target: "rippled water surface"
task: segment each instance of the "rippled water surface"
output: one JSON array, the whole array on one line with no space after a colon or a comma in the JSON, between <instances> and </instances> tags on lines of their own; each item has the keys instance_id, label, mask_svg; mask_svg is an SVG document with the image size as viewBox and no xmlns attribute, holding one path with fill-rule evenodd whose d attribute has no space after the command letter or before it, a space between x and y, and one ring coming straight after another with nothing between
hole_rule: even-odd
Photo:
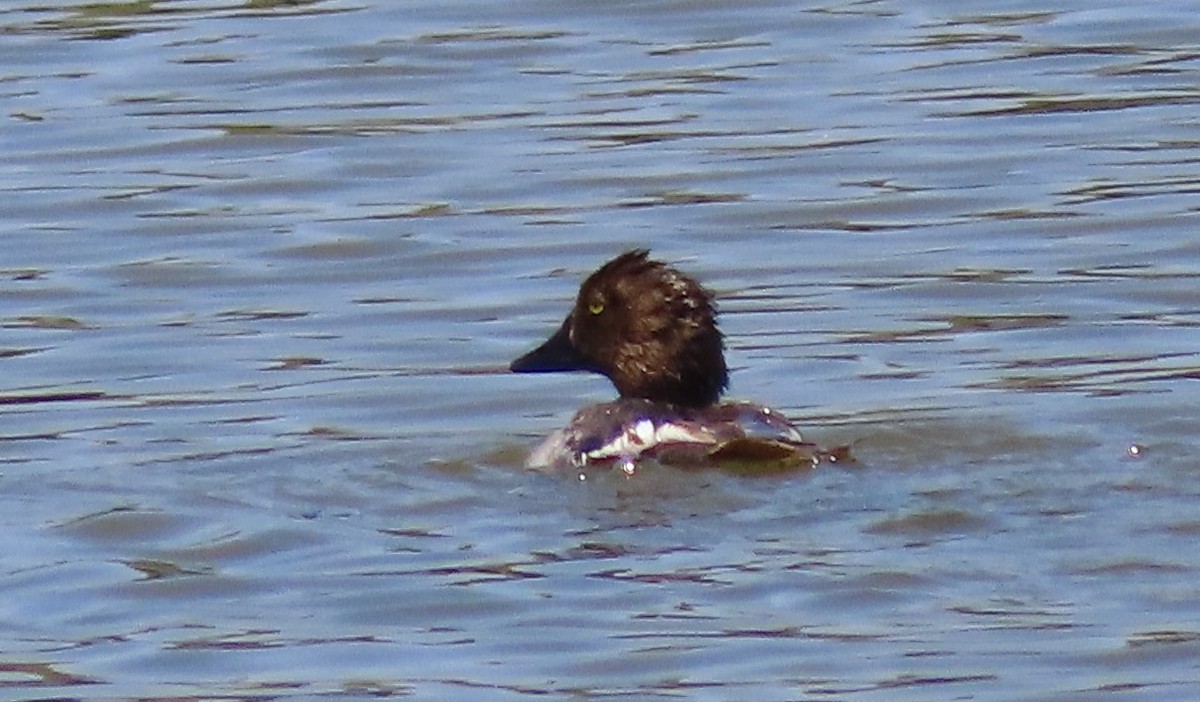
<instances>
[{"instance_id":1,"label":"rippled water surface","mask_svg":"<svg viewBox=\"0 0 1200 702\"><path fill-rule=\"evenodd\" d=\"M25 4L0 7L0 686L6 699L277 699L281 698L843 700L1180 700L1200 697L1200 21L1194 2L590 2L145 2ZM645 466L635 474L539 475L521 469L523 452L582 405L614 393L598 376L510 376L505 365L558 325L582 277L619 250L645 245L719 291L736 396L781 407L818 443L852 445L859 464L762 477Z\"/></svg>"}]
</instances>

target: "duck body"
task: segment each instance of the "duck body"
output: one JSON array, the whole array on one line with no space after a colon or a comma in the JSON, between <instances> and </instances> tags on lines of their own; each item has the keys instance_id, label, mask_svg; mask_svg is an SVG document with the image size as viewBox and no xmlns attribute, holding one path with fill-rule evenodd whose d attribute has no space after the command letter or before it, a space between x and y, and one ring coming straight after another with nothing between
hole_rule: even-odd
<instances>
[{"instance_id":1,"label":"duck body","mask_svg":"<svg viewBox=\"0 0 1200 702\"><path fill-rule=\"evenodd\" d=\"M751 403L722 403L703 408L680 407L638 398L623 398L615 401L587 406L578 411L567 426L550 434L532 451L526 462L527 467L544 470L568 467L578 468L607 463L615 464L630 472L637 461L652 458L664 463L679 465L708 465L719 459L728 448L746 440L802 447L806 446L800 434L782 414L769 408Z\"/></svg>"}]
</instances>

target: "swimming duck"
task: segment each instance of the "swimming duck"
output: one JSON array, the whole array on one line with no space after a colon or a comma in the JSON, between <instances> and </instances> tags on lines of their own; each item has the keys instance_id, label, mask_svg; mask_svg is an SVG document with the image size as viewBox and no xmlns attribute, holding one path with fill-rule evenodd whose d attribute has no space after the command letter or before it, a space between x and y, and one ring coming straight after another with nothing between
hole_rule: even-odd
<instances>
[{"instance_id":1,"label":"swimming duck","mask_svg":"<svg viewBox=\"0 0 1200 702\"><path fill-rule=\"evenodd\" d=\"M582 408L566 427L551 434L528 456L527 465L535 469L578 468L597 463L614 463L631 474L639 461L648 458L671 464L708 465L726 460L816 464L821 454L776 410L749 402L719 402L729 382L722 335L716 323L717 312L712 293L695 280L667 264L651 259L646 249L627 251L603 265L583 282L572 310L555 333L544 343L513 361L509 369L518 373L581 371L598 372L613 381L620 399Z\"/></svg>"}]
</instances>

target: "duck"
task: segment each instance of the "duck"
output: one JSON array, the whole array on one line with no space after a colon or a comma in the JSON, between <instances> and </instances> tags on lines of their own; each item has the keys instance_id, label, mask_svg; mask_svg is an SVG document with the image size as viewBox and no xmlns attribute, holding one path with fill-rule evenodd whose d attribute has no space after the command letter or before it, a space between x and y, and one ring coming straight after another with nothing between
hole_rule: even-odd
<instances>
[{"instance_id":1,"label":"duck","mask_svg":"<svg viewBox=\"0 0 1200 702\"><path fill-rule=\"evenodd\" d=\"M550 434L527 456L526 467L537 470L576 469L597 465L616 466L630 475L647 460L678 466L710 466L724 463L768 465L774 467L811 466L831 456L805 440L785 415L775 409L750 402L720 400L730 383L723 336L717 323L717 308L713 293L694 278L651 256L648 248L628 250L605 263L583 281L573 306L562 323L544 342L512 361L508 369L513 373L592 372L606 376L616 388L618 399L581 408L565 427Z\"/></svg>"}]
</instances>

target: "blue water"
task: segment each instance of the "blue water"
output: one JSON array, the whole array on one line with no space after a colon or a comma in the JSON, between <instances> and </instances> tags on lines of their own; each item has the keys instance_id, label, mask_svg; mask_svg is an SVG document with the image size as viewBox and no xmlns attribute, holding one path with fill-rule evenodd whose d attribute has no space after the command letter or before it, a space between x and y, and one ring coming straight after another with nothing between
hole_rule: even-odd
<instances>
[{"instance_id":1,"label":"blue water","mask_svg":"<svg viewBox=\"0 0 1200 702\"><path fill-rule=\"evenodd\" d=\"M724 3L370 2L18 4L0 10L0 656L0 691L6 699L280 698L838 700L1181 700L1200 696L1200 517L1196 430L1200 423L1200 196L1200 21L1192 3L974 2ZM646 246L718 291L732 374L731 396L779 406L816 442L851 445L857 464L765 477L642 466L634 476L528 473L523 454L582 405L613 397L606 380L586 375L511 376L505 366L557 327L582 277L622 249Z\"/></svg>"}]
</instances>

